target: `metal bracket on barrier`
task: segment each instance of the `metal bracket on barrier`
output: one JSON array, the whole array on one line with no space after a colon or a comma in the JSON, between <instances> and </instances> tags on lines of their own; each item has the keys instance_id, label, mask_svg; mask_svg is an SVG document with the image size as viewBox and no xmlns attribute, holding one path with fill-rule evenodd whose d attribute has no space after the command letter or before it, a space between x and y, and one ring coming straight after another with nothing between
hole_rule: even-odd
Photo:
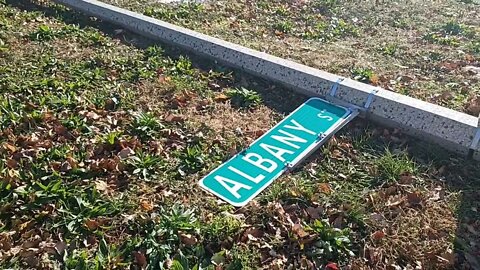
<instances>
[{"instance_id":1,"label":"metal bracket on barrier","mask_svg":"<svg viewBox=\"0 0 480 270\"><path fill-rule=\"evenodd\" d=\"M476 151L479 145L480 139L480 114L478 118L478 123L477 127L476 132L472 141L472 143L470 147L471 150Z\"/></svg>"},{"instance_id":2,"label":"metal bracket on barrier","mask_svg":"<svg viewBox=\"0 0 480 270\"><path fill-rule=\"evenodd\" d=\"M335 97L336 93L338 89L339 84L345 79L343 78L338 78L338 79L332 86L330 90L329 96L330 95L331 97Z\"/></svg>"},{"instance_id":3,"label":"metal bracket on barrier","mask_svg":"<svg viewBox=\"0 0 480 270\"><path fill-rule=\"evenodd\" d=\"M379 89L378 88L374 88L369 94L363 108L364 110L368 110L373 101L373 99L375 96L379 91Z\"/></svg>"}]
</instances>

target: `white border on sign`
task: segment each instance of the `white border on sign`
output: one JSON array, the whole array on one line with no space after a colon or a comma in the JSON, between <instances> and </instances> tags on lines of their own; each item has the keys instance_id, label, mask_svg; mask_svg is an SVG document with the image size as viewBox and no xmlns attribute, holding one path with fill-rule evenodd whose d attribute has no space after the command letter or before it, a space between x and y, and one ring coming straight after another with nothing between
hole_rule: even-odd
<instances>
[{"instance_id":1,"label":"white border on sign","mask_svg":"<svg viewBox=\"0 0 480 270\"><path fill-rule=\"evenodd\" d=\"M318 100L343 109L345 110L345 114L328 129L323 133L327 136L308 147L295 158L291 163L293 167L299 164L314 151L315 151L338 130L340 129L358 115L358 111L334 104L326 100L316 97L312 97L306 101L281 121L268 130L271 131L280 125L289 117L306 105L310 100ZM208 174L199 181L199 185L205 190L214 194L223 200L236 207L243 207L274 181L282 175L289 168L285 168L267 182L253 194L241 203L232 202L232 201L222 195L207 187L203 182L209 175L214 173L221 168L231 160L237 157L241 152L235 155L228 160L223 162L223 163ZM269 134L268 131L249 145L247 149Z\"/></svg>"}]
</instances>

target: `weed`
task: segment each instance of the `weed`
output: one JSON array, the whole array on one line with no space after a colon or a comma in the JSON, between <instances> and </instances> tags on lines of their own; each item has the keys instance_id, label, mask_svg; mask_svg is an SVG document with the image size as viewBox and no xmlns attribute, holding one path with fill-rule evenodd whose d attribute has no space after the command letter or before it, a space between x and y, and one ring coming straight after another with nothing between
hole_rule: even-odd
<instances>
[{"instance_id":1,"label":"weed","mask_svg":"<svg viewBox=\"0 0 480 270\"><path fill-rule=\"evenodd\" d=\"M278 22L274 24L273 25L274 30L284 33L290 33L293 31L294 25L291 21L287 20L279 22Z\"/></svg>"},{"instance_id":2,"label":"weed","mask_svg":"<svg viewBox=\"0 0 480 270\"><path fill-rule=\"evenodd\" d=\"M132 124L133 133L137 135L144 140L152 139L153 138L157 135L160 130L164 128L164 127L157 119L152 113L139 113L135 118Z\"/></svg>"},{"instance_id":3,"label":"weed","mask_svg":"<svg viewBox=\"0 0 480 270\"><path fill-rule=\"evenodd\" d=\"M224 239L232 236L240 230L242 223L239 219L226 213L221 213L223 214L216 215L212 221L204 226L203 230L206 235L209 239L209 240L214 241L220 239Z\"/></svg>"},{"instance_id":4,"label":"weed","mask_svg":"<svg viewBox=\"0 0 480 270\"><path fill-rule=\"evenodd\" d=\"M0 128L2 129L12 125L14 126L19 124L22 120L22 115L23 105L19 103L19 101L13 98L9 97L9 95L0 96Z\"/></svg>"},{"instance_id":5,"label":"weed","mask_svg":"<svg viewBox=\"0 0 480 270\"><path fill-rule=\"evenodd\" d=\"M276 14L280 16L287 16L289 14L289 10L284 6L282 6L278 7L275 11L275 15Z\"/></svg>"},{"instance_id":6,"label":"weed","mask_svg":"<svg viewBox=\"0 0 480 270\"><path fill-rule=\"evenodd\" d=\"M54 30L47 25L42 25L38 27L37 31L34 32L30 34L30 38L33 40L40 41L49 41L55 38L56 36L56 34Z\"/></svg>"},{"instance_id":7,"label":"weed","mask_svg":"<svg viewBox=\"0 0 480 270\"><path fill-rule=\"evenodd\" d=\"M192 146L187 146L184 151L180 156L180 165L178 171L182 176L188 173L193 173L197 172L203 168L205 164L205 159L206 157L200 145L194 145Z\"/></svg>"},{"instance_id":8,"label":"weed","mask_svg":"<svg viewBox=\"0 0 480 270\"><path fill-rule=\"evenodd\" d=\"M398 49L398 46L395 44L386 44L382 49L382 53L389 56L394 56Z\"/></svg>"},{"instance_id":9,"label":"weed","mask_svg":"<svg viewBox=\"0 0 480 270\"><path fill-rule=\"evenodd\" d=\"M145 51L144 54L146 58L147 59L163 57L163 56L165 52L163 48L159 46L156 45L148 47Z\"/></svg>"},{"instance_id":10,"label":"weed","mask_svg":"<svg viewBox=\"0 0 480 270\"><path fill-rule=\"evenodd\" d=\"M184 3L180 4L176 10L176 18L186 19L190 17L199 12L203 11L203 5L200 3L192 1L189 1Z\"/></svg>"},{"instance_id":11,"label":"weed","mask_svg":"<svg viewBox=\"0 0 480 270\"><path fill-rule=\"evenodd\" d=\"M467 4L478 4L476 5L480 4L480 1L478 0L457 0L457 1Z\"/></svg>"},{"instance_id":12,"label":"weed","mask_svg":"<svg viewBox=\"0 0 480 270\"><path fill-rule=\"evenodd\" d=\"M136 155L130 158L128 162L133 168L133 174L141 176L145 180L151 180L151 177L155 175L155 171L159 170L159 169L164 167L164 161L159 157L153 156L147 153L140 151L136 153Z\"/></svg>"},{"instance_id":13,"label":"weed","mask_svg":"<svg viewBox=\"0 0 480 270\"><path fill-rule=\"evenodd\" d=\"M192 63L189 58L182 56L180 56L178 60L176 62L174 70L172 70L173 72L173 74L188 75L193 75Z\"/></svg>"},{"instance_id":14,"label":"weed","mask_svg":"<svg viewBox=\"0 0 480 270\"><path fill-rule=\"evenodd\" d=\"M316 265L322 265L332 261L340 262L345 260L349 257L355 255L352 251L352 245L350 237L350 229L339 229L332 227L326 220L315 220L312 224L307 227L307 230L317 234L317 238L311 247L308 248L307 255L312 257L314 261L318 261Z\"/></svg>"},{"instance_id":15,"label":"weed","mask_svg":"<svg viewBox=\"0 0 480 270\"><path fill-rule=\"evenodd\" d=\"M119 140L122 135L122 132L120 131L113 131L108 133L101 138L101 143L102 143L107 146L111 146L110 147L115 145L118 144Z\"/></svg>"},{"instance_id":16,"label":"weed","mask_svg":"<svg viewBox=\"0 0 480 270\"><path fill-rule=\"evenodd\" d=\"M65 126L67 129L72 130L77 130L81 132L86 134L91 132L91 128L87 124L85 119L77 115L69 115L69 116L61 121L64 127ZM110 139L106 138L105 137L105 141L110 141Z\"/></svg>"},{"instance_id":17,"label":"weed","mask_svg":"<svg viewBox=\"0 0 480 270\"><path fill-rule=\"evenodd\" d=\"M371 83L375 81L376 75L373 70L372 70L368 68L353 68L351 71L352 77L356 80L365 83Z\"/></svg>"},{"instance_id":18,"label":"weed","mask_svg":"<svg viewBox=\"0 0 480 270\"><path fill-rule=\"evenodd\" d=\"M198 221L194 213L193 209L187 209L180 205L176 204L171 207L167 208L160 207L158 213L158 217L152 220L148 220L142 224L137 224L135 229L144 237L136 239L136 249L144 250L147 257L148 264L151 269L163 269L163 265L165 260L169 259L172 254L177 251L180 243L179 236L180 232L187 233L194 233L199 226Z\"/></svg>"},{"instance_id":19,"label":"weed","mask_svg":"<svg viewBox=\"0 0 480 270\"><path fill-rule=\"evenodd\" d=\"M261 96L256 92L242 87L241 88L231 89L226 92L226 95L230 97L231 99L232 104L239 107L250 108L258 106L262 101L262 100Z\"/></svg>"},{"instance_id":20,"label":"weed","mask_svg":"<svg viewBox=\"0 0 480 270\"><path fill-rule=\"evenodd\" d=\"M87 42L92 45L107 45L107 41L104 35L97 31L88 31L86 37Z\"/></svg>"}]
</instances>

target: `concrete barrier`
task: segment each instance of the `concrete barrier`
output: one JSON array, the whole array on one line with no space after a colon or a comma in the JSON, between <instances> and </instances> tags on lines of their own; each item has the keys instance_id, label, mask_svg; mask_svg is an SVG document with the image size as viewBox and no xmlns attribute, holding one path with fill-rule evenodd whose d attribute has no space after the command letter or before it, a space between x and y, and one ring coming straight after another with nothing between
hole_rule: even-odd
<instances>
[{"instance_id":1,"label":"concrete barrier","mask_svg":"<svg viewBox=\"0 0 480 270\"><path fill-rule=\"evenodd\" d=\"M220 62L224 64L273 81L281 84L293 90L309 96L318 96L333 100L342 105L349 104L363 108L373 90L379 90L371 100L371 105L363 112L362 116L368 116L370 120L387 126L400 128L406 133L418 138L438 144L447 149L463 155L469 155L480 161L480 144L476 143L476 135L479 131L479 118L406 96L348 79L300 64L212 37L146 16L94 0L53 0L74 9L101 19L147 37L167 43ZM341 79L338 85L335 97L329 96L329 89Z\"/></svg>"}]
</instances>

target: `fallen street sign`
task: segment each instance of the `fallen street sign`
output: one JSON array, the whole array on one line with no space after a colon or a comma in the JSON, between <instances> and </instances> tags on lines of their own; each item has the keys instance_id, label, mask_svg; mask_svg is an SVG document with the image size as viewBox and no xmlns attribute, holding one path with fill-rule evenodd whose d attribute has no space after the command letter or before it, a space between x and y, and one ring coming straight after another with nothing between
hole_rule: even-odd
<instances>
[{"instance_id":1,"label":"fallen street sign","mask_svg":"<svg viewBox=\"0 0 480 270\"><path fill-rule=\"evenodd\" d=\"M233 205L239 207L244 206L252 199L283 173L298 164L310 154L320 147L327 139L351 120L358 115L358 111L335 105L319 98L310 98L284 119L255 141L246 149L239 153L204 177L199 183L201 187Z\"/></svg>"}]
</instances>

